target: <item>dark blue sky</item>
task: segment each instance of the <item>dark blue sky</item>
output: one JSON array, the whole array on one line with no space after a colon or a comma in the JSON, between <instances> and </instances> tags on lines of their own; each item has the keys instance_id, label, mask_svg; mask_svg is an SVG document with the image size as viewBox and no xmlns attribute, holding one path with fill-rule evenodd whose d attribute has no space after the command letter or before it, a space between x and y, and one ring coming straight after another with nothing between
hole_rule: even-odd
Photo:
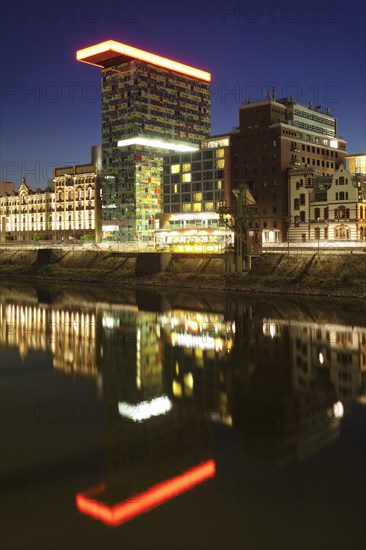
<instances>
[{"instance_id":1,"label":"dark blue sky","mask_svg":"<svg viewBox=\"0 0 366 550\"><path fill-rule=\"evenodd\" d=\"M100 69L74 61L76 50L110 38L212 72L212 133L227 132L238 124L238 110L245 94L250 94L253 100L263 98L266 90L276 83L277 97L290 96L301 103L313 102L329 108L338 121L338 133L348 141L348 153L365 152L366 117L365 112L365 2L352 0L342 1L305 0L213 1L153 1L52 0L43 2L2 0L1 6L1 180L20 182L24 175L31 187L43 186L52 175L53 167L90 161L90 146L101 142L100 89Z\"/></svg>"}]
</instances>

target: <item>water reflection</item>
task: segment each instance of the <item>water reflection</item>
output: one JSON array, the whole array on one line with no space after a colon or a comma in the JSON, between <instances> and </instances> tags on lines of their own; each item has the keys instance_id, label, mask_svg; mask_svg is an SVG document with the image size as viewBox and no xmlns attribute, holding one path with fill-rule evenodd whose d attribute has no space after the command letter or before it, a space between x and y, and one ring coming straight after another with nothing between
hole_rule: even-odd
<instances>
[{"instance_id":1,"label":"water reflection","mask_svg":"<svg viewBox=\"0 0 366 550\"><path fill-rule=\"evenodd\" d=\"M313 455L339 436L340 423L352 404L364 391L366 372L366 329L362 324L351 326L345 314L327 316L322 307L283 306L281 302L264 299L189 300L180 296L147 297L143 294L129 294L126 300L109 302L94 294L70 295L69 291L48 292L47 297L34 290L3 285L0 306L0 345L4 352L16 347L23 361L31 350L51 353L55 373L65 376L86 377L93 379L103 406L104 440L104 458L102 470L92 486L82 488L77 497L78 510L111 525L117 525L174 497L215 475L215 451L212 434L212 420L231 427L241 434L245 453L281 465Z\"/></svg>"}]
</instances>

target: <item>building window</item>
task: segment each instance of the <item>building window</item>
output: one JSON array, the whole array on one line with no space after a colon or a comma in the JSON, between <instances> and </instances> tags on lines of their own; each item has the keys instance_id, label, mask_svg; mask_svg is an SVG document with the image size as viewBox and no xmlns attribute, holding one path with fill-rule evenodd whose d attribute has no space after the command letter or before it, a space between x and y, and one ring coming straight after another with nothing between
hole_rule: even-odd
<instances>
[{"instance_id":1,"label":"building window","mask_svg":"<svg viewBox=\"0 0 366 550\"><path fill-rule=\"evenodd\" d=\"M182 167L183 171L184 172L190 172L191 168L191 164L189 163L185 163L185 165L184 163Z\"/></svg>"},{"instance_id":2,"label":"building window","mask_svg":"<svg viewBox=\"0 0 366 550\"><path fill-rule=\"evenodd\" d=\"M300 205L305 205L305 194L301 193L303 194L300 194Z\"/></svg>"},{"instance_id":3,"label":"building window","mask_svg":"<svg viewBox=\"0 0 366 550\"><path fill-rule=\"evenodd\" d=\"M327 220L328 220L329 214L329 209L330 208L326 207L324 209L324 219Z\"/></svg>"},{"instance_id":4,"label":"building window","mask_svg":"<svg viewBox=\"0 0 366 550\"><path fill-rule=\"evenodd\" d=\"M191 182L191 173L187 173L182 175L182 181L185 182Z\"/></svg>"},{"instance_id":5,"label":"building window","mask_svg":"<svg viewBox=\"0 0 366 550\"><path fill-rule=\"evenodd\" d=\"M301 222L305 222L305 211L300 211L300 220Z\"/></svg>"},{"instance_id":6,"label":"building window","mask_svg":"<svg viewBox=\"0 0 366 550\"><path fill-rule=\"evenodd\" d=\"M176 165L171 165L171 172L172 174L176 174L180 172L180 165L178 164L174 164Z\"/></svg>"},{"instance_id":7,"label":"building window","mask_svg":"<svg viewBox=\"0 0 366 550\"><path fill-rule=\"evenodd\" d=\"M315 208L314 212L314 216L317 221L320 217L320 208Z\"/></svg>"}]
</instances>

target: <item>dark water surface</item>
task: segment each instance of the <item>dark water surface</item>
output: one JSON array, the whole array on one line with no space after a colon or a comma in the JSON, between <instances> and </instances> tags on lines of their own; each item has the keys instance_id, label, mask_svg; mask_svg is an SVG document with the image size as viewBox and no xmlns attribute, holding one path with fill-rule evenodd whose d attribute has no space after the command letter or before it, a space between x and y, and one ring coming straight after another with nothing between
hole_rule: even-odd
<instances>
[{"instance_id":1,"label":"dark water surface","mask_svg":"<svg viewBox=\"0 0 366 550\"><path fill-rule=\"evenodd\" d=\"M1 549L198 549L298 549L361 550L365 548L365 435L366 326L362 305L345 301L213 293L124 291L111 288L29 285L0 283L1 406Z\"/></svg>"}]
</instances>

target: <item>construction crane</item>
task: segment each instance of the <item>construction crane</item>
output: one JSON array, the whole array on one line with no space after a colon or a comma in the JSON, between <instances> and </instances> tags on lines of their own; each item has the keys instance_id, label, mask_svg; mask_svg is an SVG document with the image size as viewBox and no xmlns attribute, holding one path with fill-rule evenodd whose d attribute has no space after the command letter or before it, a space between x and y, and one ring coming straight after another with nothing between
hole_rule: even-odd
<instances>
[{"instance_id":1,"label":"construction crane","mask_svg":"<svg viewBox=\"0 0 366 550\"><path fill-rule=\"evenodd\" d=\"M221 205L218 212L221 220L225 227L234 233L234 270L240 273L251 270L251 261L255 251L254 244L258 239L259 226L258 217L255 206L256 202L246 183L242 182L239 188L232 191L235 197L234 206ZM250 235L251 231L256 238L251 240Z\"/></svg>"}]
</instances>

